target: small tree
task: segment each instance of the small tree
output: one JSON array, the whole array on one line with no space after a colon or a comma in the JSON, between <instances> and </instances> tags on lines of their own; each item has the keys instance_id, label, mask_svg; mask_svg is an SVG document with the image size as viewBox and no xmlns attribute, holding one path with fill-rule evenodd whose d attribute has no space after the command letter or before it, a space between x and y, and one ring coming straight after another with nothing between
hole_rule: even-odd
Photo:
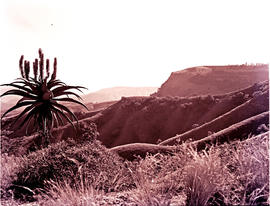
<instances>
[{"instance_id":1,"label":"small tree","mask_svg":"<svg viewBox=\"0 0 270 206\"><path fill-rule=\"evenodd\" d=\"M41 49L39 49L39 59L35 59L33 63L33 77L30 77L30 61L24 60L24 56L22 55L19 61L19 66L21 74L21 78L16 79L15 81L9 84L4 84L0 86L12 86L14 89L9 90L2 94L0 97L11 95L17 95L22 97L17 103L3 114L2 118L7 114L12 111L22 107L26 107L16 118L12 125L13 127L19 119L24 118L19 127L26 125L26 134L28 134L28 129L31 121L34 130L39 131L44 139L42 139L43 144L48 144L49 137L54 126L64 125L64 118L75 128L73 122L74 120L78 121L74 113L65 106L58 102L72 102L87 108L84 104L79 101L69 97L70 94L81 100L81 96L69 90L74 89L80 91L87 88L79 86L69 86L56 78L57 68L57 59L54 57L53 72L50 77L50 63L49 59L46 59L46 70L44 73L44 55Z\"/></svg>"}]
</instances>

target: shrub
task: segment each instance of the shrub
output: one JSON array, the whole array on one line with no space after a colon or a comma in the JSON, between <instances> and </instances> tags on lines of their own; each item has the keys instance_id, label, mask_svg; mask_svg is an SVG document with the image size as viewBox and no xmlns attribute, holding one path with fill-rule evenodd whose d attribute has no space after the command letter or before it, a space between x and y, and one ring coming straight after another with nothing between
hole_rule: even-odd
<instances>
[{"instance_id":1,"label":"shrub","mask_svg":"<svg viewBox=\"0 0 270 206\"><path fill-rule=\"evenodd\" d=\"M117 191L121 190L129 185L129 181L128 174L121 159L116 155L110 152L96 140L82 144L75 145L71 142L61 142L53 145L49 145L47 148L34 152L23 158L15 174L16 178L12 183L16 185L23 186L35 191L38 192L40 188L44 189L47 181L51 180L61 182L65 180L69 180L68 184L72 187L81 182L82 178L86 180L90 183L94 183L99 187L93 189L101 189L107 192L110 191Z\"/></svg>"}]
</instances>

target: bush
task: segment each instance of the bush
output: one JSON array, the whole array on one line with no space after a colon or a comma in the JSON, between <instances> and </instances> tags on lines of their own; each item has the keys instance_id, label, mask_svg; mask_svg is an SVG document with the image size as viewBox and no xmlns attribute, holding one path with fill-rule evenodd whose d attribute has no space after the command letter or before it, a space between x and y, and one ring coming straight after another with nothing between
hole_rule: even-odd
<instances>
[{"instance_id":1,"label":"bush","mask_svg":"<svg viewBox=\"0 0 270 206\"><path fill-rule=\"evenodd\" d=\"M11 155L19 156L26 155L41 148L42 147L40 135L43 135L38 133L30 136L22 136L14 138L12 138L9 136L12 132L5 130L3 130L1 134L1 152L4 153ZM79 144L95 140L98 136L99 134L97 131L97 127L95 123L79 122L79 123L75 125L77 126L76 130L76 134L75 137L71 140ZM51 136L51 142L57 143L58 142L64 140L64 138L62 137L58 138L57 135L55 136ZM70 139L70 137L65 137L65 139Z\"/></svg>"},{"instance_id":2,"label":"bush","mask_svg":"<svg viewBox=\"0 0 270 206\"><path fill-rule=\"evenodd\" d=\"M87 180L89 184L95 184L98 188L93 189L101 189L107 192L110 191L119 191L128 186L129 182L128 173L121 159L116 155L110 152L103 146L98 141L94 140L94 141L82 144L75 145L71 142L62 142L52 145L47 148L34 152L23 158L17 171L16 172L16 179L12 183L15 185L23 186L33 190L39 191L40 188L44 189L47 182L53 180L53 181L62 182L68 180L68 184L72 187L79 183L83 180Z\"/></svg>"}]
</instances>

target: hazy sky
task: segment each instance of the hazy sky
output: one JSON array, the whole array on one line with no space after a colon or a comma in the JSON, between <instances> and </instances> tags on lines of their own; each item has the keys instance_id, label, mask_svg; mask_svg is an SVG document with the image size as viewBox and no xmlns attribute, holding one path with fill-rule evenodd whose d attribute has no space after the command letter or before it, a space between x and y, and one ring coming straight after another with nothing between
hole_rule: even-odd
<instances>
[{"instance_id":1,"label":"hazy sky","mask_svg":"<svg viewBox=\"0 0 270 206\"><path fill-rule=\"evenodd\" d=\"M86 86L91 91L114 86L160 86L169 76L171 72L198 65L214 65L252 63L269 63L270 52L269 11L269 1L256 0L224 0L174 1L166 0L162 1L154 0L106 0L87 1L35 0L2 0L0 8L0 41L1 68L0 83L7 83L19 76L18 62L21 54L25 55L26 59L31 60L38 56L38 48L42 47L46 58L58 57L58 77L69 84Z\"/></svg>"}]
</instances>

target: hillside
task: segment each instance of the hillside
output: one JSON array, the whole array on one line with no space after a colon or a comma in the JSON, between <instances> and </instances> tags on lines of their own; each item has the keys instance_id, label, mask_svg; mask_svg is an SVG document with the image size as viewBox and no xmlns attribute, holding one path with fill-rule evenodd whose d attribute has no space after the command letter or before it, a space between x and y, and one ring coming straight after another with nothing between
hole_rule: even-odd
<instances>
[{"instance_id":1,"label":"hillside","mask_svg":"<svg viewBox=\"0 0 270 206\"><path fill-rule=\"evenodd\" d=\"M208 131L216 132L229 126L245 119L269 110L269 89L268 80L259 84L255 84L248 88L224 95L210 96L200 96L187 98L173 97L140 97L122 98L120 101L103 111L99 117L95 119L100 135L99 139L108 147L112 147L130 143L156 143L177 135L199 127L212 121L211 126L206 128L198 138L207 136Z\"/></svg>"},{"instance_id":2,"label":"hillside","mask_svg":"<svg viewBox=\"0 0 270 206\"><path fill-rule=\"evenodd\" d=\"M269 125L269 112L265 112L260 114L244 120L228 127L218 132L205 137L199 140L188 143L188 145L192 145L194 147L199 151L206 149L207 146L211 145L215 145L215 146L226 143L231 142L235 140L240 140L242 141L252 136L255 136L259 134L265 134L269 132L269 128L266 127L265 124ZM179 144L183 138L185 134L183 134L169 139L159 144L135 143L122 145L111 148L110 150L117 153L117 154L126 159L133 160L138 156L145 157L148 153L153 154L158 154L156 153L165 154L172 154L177 148ZM177 145L170 146L175 143Z\"/></svg>"},{"instance_id":3,"label":"hillside","mask_svg":"<svg viewBox=\"0 0 270 206\"><path fill-rule=\"evenodd\" d=\"M230 92L244 88L261 81L268 80L269 76L269 66L265 64L258 64L256 65L239 65L217 66L206 66L194 67L171 73L171 74L167 81L159 88L157 93L152 95L160 97L165 96L183 96L187 97L201 95L216 95Z\"/></svg>"}]
</instances>

